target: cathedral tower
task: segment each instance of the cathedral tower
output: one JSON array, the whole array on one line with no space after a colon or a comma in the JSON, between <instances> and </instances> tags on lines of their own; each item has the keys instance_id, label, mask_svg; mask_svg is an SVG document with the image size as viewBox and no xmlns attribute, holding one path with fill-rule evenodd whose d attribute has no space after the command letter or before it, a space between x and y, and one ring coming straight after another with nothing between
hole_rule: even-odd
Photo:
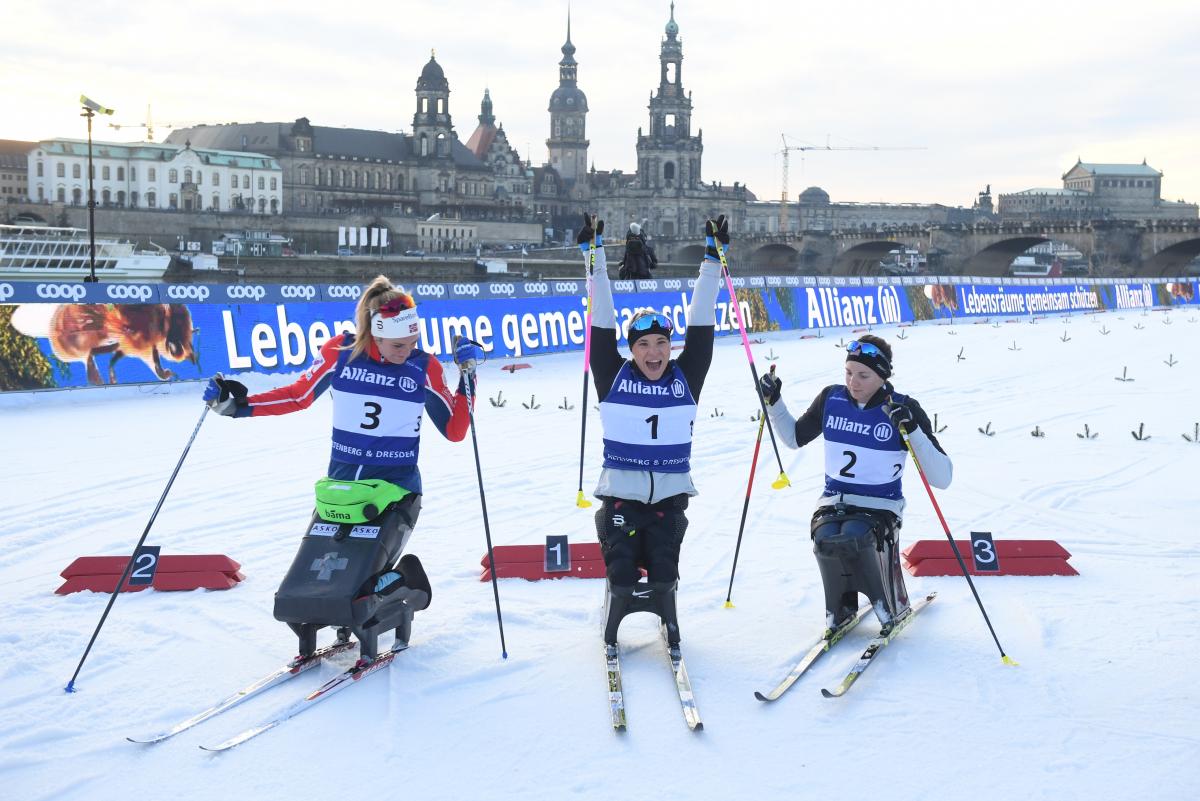
<instances>
[{"instance_id":1,"label":"cathedral tower","mask_svg":"<svg viewBox=\"0 0 1200 801\"><path fill-rule=\"evenodd\" d=\"M690 92L685 93L682 84L682 42L678 35L679 27L674 18L674 5L672 1L670 19L666 26L660 52L660 86L649 100L650 128L647 136L639 129L637 146L638 162L638 184L641 188L654 189L665 194L698 187L701 181L702 135L693 136L691 132L692 101Z\"/></svg>"},{"instance_id":2,"label":"cathedral tower","mask_svg":"<svg viewBox=\"0 0 1200 801\"><path fill-rule=\"evenodd\" d=\"M588 109L586 95L577 87L577 63L574 58L575 48L570 39L570 18L568 14L567 39L561 50L563 57L559 64L560 84L550 97L549 108L551 123L551 134L547 142L550 164L568 184L585 178L587 168L587 151L589 143L585 136L586 116Z\"/></svg>"}]
</instances>

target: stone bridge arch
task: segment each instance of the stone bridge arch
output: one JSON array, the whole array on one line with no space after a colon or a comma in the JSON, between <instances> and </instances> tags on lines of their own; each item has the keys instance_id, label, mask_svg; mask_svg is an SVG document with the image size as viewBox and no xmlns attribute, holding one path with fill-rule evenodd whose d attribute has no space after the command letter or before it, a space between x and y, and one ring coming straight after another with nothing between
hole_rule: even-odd
<instances>
[{"instance_id":1,"label":"stone bridge arch","mask_svg":"<svg viewBox=\"0 0 1200 801\"><path fill-rule=\"evenodd\" d=\"M962 272L967 275L990 276L1003 276L1007 274L1009 266L1014 259L1033 246L1050 241L1050 237L1032 234L998 239L975 253L967 259Z\"/></svg>"},{"instance_id":2,"label":"stone bridge arch","mask_svg":"<svg viewBox=\"0 0 1200 801\"><path fill-rule=\"evenodd\" d=\"M769 243L756 247L750 254L750 262L753 268L777 270L785 269L794 270L800 265L801 254L792 244L774 243Z\"/></svg>"},{"instance_id":3,"label":"stone bridge arch","mask_svg":"<svg viewBox=\"0 0 1200 801\"><path fill-rule=\"evenodd\" d=\"M1147 257L1143 258L1142 263L1136 274L1140 276L1153 277L1180 275L1184 272L1188 264L1200 254L1200 236L1173 243L1154 252Z\"/></svg>"},{"instance_id":4,"label":"stone bridge arch","mask_svg":"<svg viewBox=\"0 0 1200 801\"><path fill-rule=\"evenodd\" d=\"M887 257L891 251L906 248L924 250L920 246L925 244L918 239L906 237L894 239L863 239L844 240L838 243L838 251L834 259L832 275L880 275L879 262Z\"/></svg>"}]
</instances>

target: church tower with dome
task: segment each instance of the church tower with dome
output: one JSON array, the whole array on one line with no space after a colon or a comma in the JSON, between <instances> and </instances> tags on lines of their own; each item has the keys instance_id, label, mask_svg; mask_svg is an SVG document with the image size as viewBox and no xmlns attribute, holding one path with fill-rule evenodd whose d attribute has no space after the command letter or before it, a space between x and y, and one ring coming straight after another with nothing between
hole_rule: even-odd
<instances>
[{"instance_id":1,"label":"church tower with dome","mask_svg":"<svg viewBox=\"0 0 1200 801\"><path fill-rule=\"evenodd\" d=\"M450 89L442 67L437 62L433 53L421 72L416 87L416 98L417 108L413 118L412 134L414 155L420 158L450 158L452 153L453 127L448 105Z\"/></svg>"},{"instance_id":2,"label":"church tower with dome","mask_svg":"<svg viewBox=\"0 0 1200 801\"><path fill-rule=\"evenodd\" d=\"M571 41L570 18L568 14L566 43L560 48L563 56L559 64L559 87L552 93L549 104L551 135L546 142L549 153L549 163L567 185L584 180L587 172L588 150L589 143L585 136L586 131L587 97L577 86L577 63L574 57L576 49Z\"/></svg>"},{"instance_id":3,"label":"church tower with dome","mask_svg":"<svg viewBox=\"0 0 1200 801\"><path fill-rule=\"evenodd\" d=\"M665 27L665 35L660 48L660 85L649 101L650 129L648 133L639 130L637 146L639 186L644 189L652 189L664 194L673 194L698 187L701 182L702 136L691 134L692 101L690 92L685 93L682 82L682 42L679 36L679 27L674 18L674 5L672 1L670 18Z\"/></svg>"}]
</instances>

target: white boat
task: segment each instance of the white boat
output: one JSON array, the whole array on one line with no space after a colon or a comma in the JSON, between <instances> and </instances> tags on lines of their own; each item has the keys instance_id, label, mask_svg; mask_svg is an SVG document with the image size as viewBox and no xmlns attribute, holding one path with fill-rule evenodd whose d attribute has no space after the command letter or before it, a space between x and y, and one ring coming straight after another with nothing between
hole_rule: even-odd
<instances>
[{"instance_id":1,"label":"white boat","mask_svg":"<svg viewBox=\"0 0 1200 801\"><path fill-rule=\"evenodd\" d=\"M16 280L77 279L90 275L90 245L87 231L83 229L25 225L0 225L0 279ZM95 269L97 277L103 280L156 281L161 279L170 262L170 254L137 251L133 243L110 238L97 237L95 244Z\"/></svg>"}]
</instances>

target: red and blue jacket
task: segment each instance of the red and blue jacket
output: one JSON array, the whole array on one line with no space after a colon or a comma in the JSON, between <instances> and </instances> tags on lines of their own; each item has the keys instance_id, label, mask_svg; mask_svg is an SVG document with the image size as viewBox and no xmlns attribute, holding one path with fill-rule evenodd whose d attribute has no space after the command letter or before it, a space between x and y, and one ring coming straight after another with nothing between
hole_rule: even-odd
<instances>
[{"instance_id":1,"label":"red and blue jacket","mask_svg":"<svg viewBox=\"0 0 1200 801\"><path fill-rule=\"evenodd\" d=\"M328 472L330 478L349 480L383 479L416 493L422 492L418 462L421 420L426 414L449 441L462 441L469 427L469 407L462 377L455 392L449 391L441 363L422 350L415 350L402 365L384 362L373 340L359 357L350 360L354 334L341 334L326 342L311 366L292 384L248 397L246 406L237 409L237 417L279 415L306 409L327 390L331 390L334 408L331 459Z\"/></svg>"}]
</instances>

